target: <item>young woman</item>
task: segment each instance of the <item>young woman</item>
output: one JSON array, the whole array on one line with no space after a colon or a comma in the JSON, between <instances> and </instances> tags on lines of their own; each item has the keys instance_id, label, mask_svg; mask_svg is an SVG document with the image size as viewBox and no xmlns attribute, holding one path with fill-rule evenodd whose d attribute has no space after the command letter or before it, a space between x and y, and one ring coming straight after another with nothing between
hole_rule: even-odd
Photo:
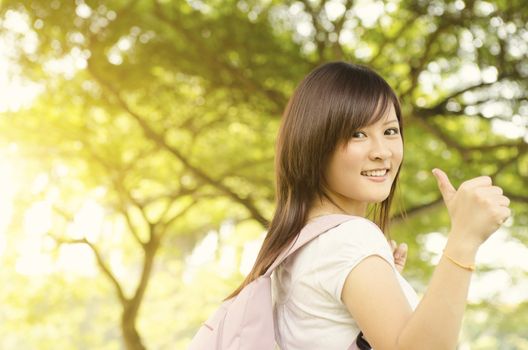
<instances>
[{"instance_id":1,"label":"young woman","mask_svg":"<svg viewBox=\"0 0 528 350\"><path fill-rule=\"evenodd\" d=\"M361 330L371 346L377 350L411 349L455 349L463 315L476 252L481 244L510 216L509 200L487 175L471 179L455 189L444 172L438 169L433 170L452 222L444 253L421 300L400 273L406 261L407 247L403 244L398 247L388 237L389 213L403 159L403 122L398 98L384 79L367 67L341 62L331 62L315 69L300 83L290 100L284 113L276 150L276 210L254 267L243 283L231 296L235 295L247 284L264 273L284 248L293 241L303 227L326 215L349 214L351 219L316 238L286 260L274 273L273 278L277 343L282 350L347 349Z\"/></svg>"}]
</instances>

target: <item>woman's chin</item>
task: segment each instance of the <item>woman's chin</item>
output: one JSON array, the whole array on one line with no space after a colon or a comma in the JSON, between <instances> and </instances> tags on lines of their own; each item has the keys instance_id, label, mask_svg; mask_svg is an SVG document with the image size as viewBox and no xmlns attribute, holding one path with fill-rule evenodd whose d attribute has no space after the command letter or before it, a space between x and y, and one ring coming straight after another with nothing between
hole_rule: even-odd
<instances>
[{"instance_id":1,"label":"woman's chin","mask_svg":"<svg viewBox=\"0 0 528 350\"><path fill-rule=\"evenodd\" d=\"M389 196L389 194L385 194L387 195L381 196L372 197L365 201L368 202L366 203L373 204L380 203L386 200Z\"/></svg>"}]
</instances>

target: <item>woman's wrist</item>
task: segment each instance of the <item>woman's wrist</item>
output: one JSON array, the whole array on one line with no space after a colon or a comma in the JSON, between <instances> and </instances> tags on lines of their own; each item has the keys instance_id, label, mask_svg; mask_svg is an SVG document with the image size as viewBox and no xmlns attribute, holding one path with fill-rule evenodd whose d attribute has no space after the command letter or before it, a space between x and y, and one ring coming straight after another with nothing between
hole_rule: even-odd
<instances>
[{"instance_id":1,"label":"woman's wrist","mask_svg":"<svg viewBox=\"0 0 528 350\"><path fill-rule=\"evenodd\" d=\"M452 263L458 266L459 267L472 272L476 270L476 267L474 263L469 263L461 262L447 254L444 248L443 256L449 260Z\"/></svg>"},{"instance_id":2,"label":"woman's wrist","mask_svg":"<svg viewBox=\"0 0 528 350\"><path fill-rule=\"evenodd\" d=\"M474 265L476 256L480 243L474 241L470 239L465 238L461 235L457 235L457 233L451 232L449 235L448 240L444 249L444 253L453 259L466 265Z\"/></svg>"}]
</instances>

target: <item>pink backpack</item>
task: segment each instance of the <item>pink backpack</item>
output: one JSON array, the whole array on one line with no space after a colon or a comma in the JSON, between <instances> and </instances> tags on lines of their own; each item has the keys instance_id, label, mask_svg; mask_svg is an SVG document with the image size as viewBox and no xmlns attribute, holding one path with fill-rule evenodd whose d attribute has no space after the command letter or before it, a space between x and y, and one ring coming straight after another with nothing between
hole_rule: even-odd
<instances>
[{"instance_id":1,"label":"pink backpack","mask_svg":"<svg viewBox=\"0 0 528 350\"><path fill-rule=\"evenodd\" d=\"M215 313L202 325L192 341L189 350L270 350L277 349L275 338L273 312L271 293L271 275L275 268L289 256L313 239L332 228L357 217L346 215L337 214L323 216L307 224L301 231L290 247L280 254L264 275L261 276L249 284L235 297L225 301ZM358 349L355 341L348 350ZM356 342L361 345L361 332Z\"/></svg>"}]
</instances>

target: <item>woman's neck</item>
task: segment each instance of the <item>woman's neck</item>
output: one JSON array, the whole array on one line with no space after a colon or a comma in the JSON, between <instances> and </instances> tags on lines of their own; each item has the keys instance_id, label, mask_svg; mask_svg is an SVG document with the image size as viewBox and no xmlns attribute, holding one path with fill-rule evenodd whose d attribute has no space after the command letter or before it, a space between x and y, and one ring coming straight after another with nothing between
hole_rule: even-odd
<instances>
[{"instance_id":1,"label":"woman's neck","mask_svg":"<svg viewBox=\"0 0 528 350\"><path fill-rule=\"evenodd\" d=\"M317 217L334 214L343 214L357 216L365 217L367 204L353 205L344 205L338 201L333 200L336 204L330 202L326 197L321 200L316 200L311 207L308 214L308 221Z\"/></svg>"}]
</instances>

